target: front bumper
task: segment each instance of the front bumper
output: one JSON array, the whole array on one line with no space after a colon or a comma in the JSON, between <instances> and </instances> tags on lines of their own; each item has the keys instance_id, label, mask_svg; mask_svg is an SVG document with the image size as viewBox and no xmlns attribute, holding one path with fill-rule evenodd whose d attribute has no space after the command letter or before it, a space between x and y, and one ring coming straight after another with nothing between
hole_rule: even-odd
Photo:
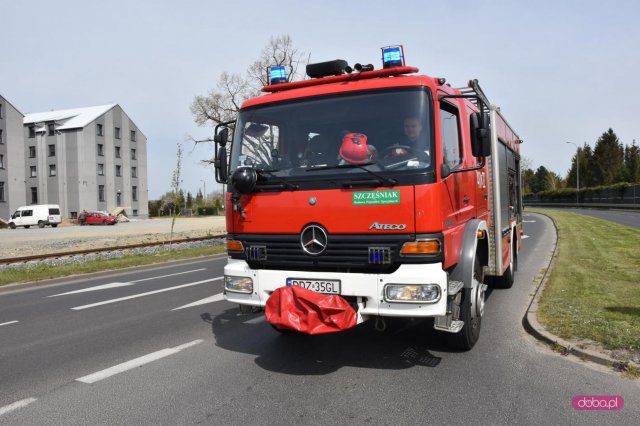
<instances>
[{"instance_id":1,"label":"front bumper","mask_svg":"<svg viewBox=\"0 0 640 426\"><path fill-rule=\"evenodd\" d=\"M411 317L432 317L446 315L447 293L447 274L442 268L442 263L418 264L403 264L392 274L378 274L269 270L251 269L244 260L229 259L224 269L224 275L250 277L253 281L253 293L247 294L225 292L225 299L231 302L246 305L264 307L271 293L276 289L285 285L288 278L340 280L341 284L341 295L356 301L359 323L373 316ZM441 297L436 303L415 303L385 302L383 295L385 284L437 284L440 288Z\"/></svg>"}]
</instances>

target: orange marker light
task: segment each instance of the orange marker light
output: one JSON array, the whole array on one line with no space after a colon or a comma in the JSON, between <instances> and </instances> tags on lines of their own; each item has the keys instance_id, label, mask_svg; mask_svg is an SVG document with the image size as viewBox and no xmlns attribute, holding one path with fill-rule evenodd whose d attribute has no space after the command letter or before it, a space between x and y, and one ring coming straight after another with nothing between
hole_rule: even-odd
<instances>
[{"instance_id":1,"label":"orange marker light","mask_svg":"<svg viewBox=\"0 0 640 426\"><path fill-rule=\"evenodd\" d=\"M401 255L427 255L440 253L440 241L436 240L430 240L428 241L421 241L405 243L402 248Z\"/></svg>"},{"instance_id":2,"label":"orange marker light","mask_svg":"<svg viewBox=\"0 0 640 426\"><path fill-rule=\"evenodd\" d=\"M227 244L227 251L239 252L243 252L244 248L242 242L240 241L228 239L226 242Z\"/></svg>"}]
</instances>

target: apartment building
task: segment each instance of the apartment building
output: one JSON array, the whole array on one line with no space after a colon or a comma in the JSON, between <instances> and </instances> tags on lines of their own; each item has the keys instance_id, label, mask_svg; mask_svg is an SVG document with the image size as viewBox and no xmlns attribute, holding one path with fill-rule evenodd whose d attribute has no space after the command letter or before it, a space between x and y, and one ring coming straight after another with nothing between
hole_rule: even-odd
<instances>
[{"instance_id":1,"label":"apartment building","mask_svg":"<svg viewBox=\"0 0 640 426\"><path fill-rule=\"evenodd\" d=\"M25 162L23 144L23 121L24 115L0 94L0 221L6 222L15 209L26 204L26 197L23 189L25 181Z\"/></svg>"},{"instance_id":2,"label":"apartment building","mask_svg":"<svg viewBox=\"0 0 640 426\"><path fill-rule=\"evenodd\" d=\"M10 163L22 163L24 177L20 183L24 204L59 204L64 217L73 219L84 210L112 211L121 206L129 217L148 218L147 153L147 141L144 135L118 104L99 106L25 114L23 122L22 152L9 157Z\"/></svg>"}]
</instances>

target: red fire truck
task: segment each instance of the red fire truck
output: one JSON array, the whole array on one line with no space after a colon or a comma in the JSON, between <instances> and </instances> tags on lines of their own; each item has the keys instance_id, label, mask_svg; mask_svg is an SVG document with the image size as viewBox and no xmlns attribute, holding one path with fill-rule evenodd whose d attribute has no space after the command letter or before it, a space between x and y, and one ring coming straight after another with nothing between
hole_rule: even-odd
<instances>
[{"instance_id":1,"label":"red fire truck","mask_svg":"<svg viewBox=\"0 0 640 426\"><path fill-rule=\"evenodd\" d=\"M307 65L309 79L289 83L282 67L272 67L266 94L243 103L237 120L216 126L216 180L227 185L227 246L229 258L224 270L225 298L245 311L265 307L279 290L303 287L330 301L315 304L313 313L283 312L301 323L329 318L335 299L353 308L354 324L373 319L380 330L390 317L431 318L435 329L445 333L452 347L469 350L479 338L487 285L506 288L513 286L522 230L522 207L519 145L522 141L504 118L499 108L490 103L475 79L462 89L451 88L445 79L416 74L419 69L405 65L402 46L382 48L383 68L357 64L352 69L344 59ZM285 326L270 319L267 310L267 318L277 329L310 332L305 326ZM301 305L289 298L289 305L276 308L294 310ZM228 140L232 140L229 157L226 149Z\"/></svg>"}]
</instances>

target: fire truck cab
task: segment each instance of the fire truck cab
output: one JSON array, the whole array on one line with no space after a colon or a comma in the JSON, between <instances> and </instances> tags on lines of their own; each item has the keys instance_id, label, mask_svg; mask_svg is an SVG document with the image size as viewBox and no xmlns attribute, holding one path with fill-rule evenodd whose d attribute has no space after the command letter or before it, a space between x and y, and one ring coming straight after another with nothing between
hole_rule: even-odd
<instances>
[{"instance_id":1,"label":"fire truck cab","mask_svg":"<svg viewBox=\"0 0 640 426\"><path fill-rule=\"evenodd\" d=\"M417 74L419 69L405 65L402 47L383 48L383 69L356 64L355 71L342 59L306 66L310 79L288 83L282 67L271 68L271 84L262 90L268 94L248 100L243 104L236 121L216 126L216 180L227 185L226 207L228 263L225 267L225 299L246 308L265 306L272 293L282 286L298 286L345 299L355 310L358 323L373 318L383 326L385 317L433 318L434 327L448 335L452 347L469 350L479 338L487 286L512 287L521 240L522 210L519 145L522 141L495 106L490 104L475 79L462 89L451 88L444 79ZM227 146L231 138L231 149L227 166Z\"/></svg>"}]
</instances>

